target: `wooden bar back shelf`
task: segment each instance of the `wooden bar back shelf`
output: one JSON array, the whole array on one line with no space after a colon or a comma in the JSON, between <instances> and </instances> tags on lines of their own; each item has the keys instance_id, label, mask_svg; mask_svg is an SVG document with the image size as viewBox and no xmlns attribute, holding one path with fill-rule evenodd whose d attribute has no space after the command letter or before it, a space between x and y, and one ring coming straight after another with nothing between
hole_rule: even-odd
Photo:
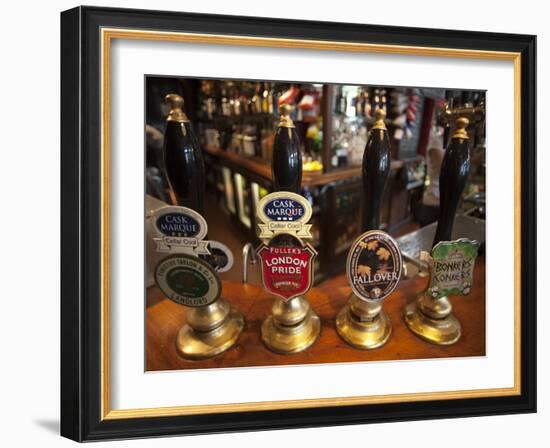
<instances>
[{"instance_id":1,"label":"wooden bar back shelf","mask_svg":"<svg viewBox=\"0 0 550 448\"><path fill-rule=\"evenodd\" d=\"M264 160L256 157L249 157L233 152L214 147L204 147L205 151L212 156L218 157L231 167L239 168L256 175L270 182L272 181L271 165ZM338 169L327 173L317 172L310 172L304 171L302 174L302 186L307 186L312 187L325 185L337 181L361 176L362 167L359 165ZM391 170L397 170L403 167L404 163L402 160L391 160L390 167Z\"/></svg>"}]
</instances>

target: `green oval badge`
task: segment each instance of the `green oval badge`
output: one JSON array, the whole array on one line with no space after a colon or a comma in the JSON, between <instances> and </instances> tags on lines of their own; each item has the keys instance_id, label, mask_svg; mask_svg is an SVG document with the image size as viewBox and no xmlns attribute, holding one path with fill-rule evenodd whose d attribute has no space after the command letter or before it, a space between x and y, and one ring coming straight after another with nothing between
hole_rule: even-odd
<instances>
[{"instance_id":1,"label":"green oval badge","mask_svg":"<svg viewBox=\"0 0 550 448\"><path fill-rule=\"evenodd\" d=\"M217 300L220 295L221 289L221 283L214 269L206 262L196 257L185 254L178 254L164 258L157 266L155 272L155 279L158 286L165 295L176 303L192 307L198 307L207 305Z\"/></svg>"}]
</instances>

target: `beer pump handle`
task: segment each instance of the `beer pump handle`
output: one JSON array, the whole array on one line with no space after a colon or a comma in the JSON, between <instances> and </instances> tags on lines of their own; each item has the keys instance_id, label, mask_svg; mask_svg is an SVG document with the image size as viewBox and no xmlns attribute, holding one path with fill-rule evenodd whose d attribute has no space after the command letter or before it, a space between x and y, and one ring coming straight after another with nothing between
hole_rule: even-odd
<instances>
[{"instance_id":1,"label":"beer pump handle","mask_svg":"<svg viewBox=\"0 0 550 448\"><path fill-rule=\"evenodd\" d=\"M187 207L203 215L204 209L205 171L202 149L189 120L183 110L183 98L179 95L173 93L166 95L165 101L171 107L167 119L163 151L165 168L170 185L176 197L178 205Z\"/></svg>"},{"instance_id":2,"label":"beer pump handle","mask_svg":"<svg viewBox=\"0 0 550 448\"><path fill-rule=\"evenodd\" d=\"M450 241L452 238L452 232L455 216L459 201L464 189L469 175L470 167L470 161L468 135L466 129L469 123L467 118L462 117L457 119L456 124L456 128L447 147L442 163L439 180L440 203L438 220L436 232L432 247L441 241Z\"/></svg>"},{"instance_id":3,"label":"beer pump handle","mask_svg":"<svg viewBox=\"0 0 550 448\"><path fill-rule=\"evenodd\" d=\"M299 194L301 189L302 169L302 160L299 141L294 124L290 116L292 109L289 105L281 105L281 116L279 126L274 141L272 163L272 171L274 191L286 191Z\"/></svg>"},{"instance_id":4,"label":"beer pump handle","mask_svg":"<svg viewBox=\"0 0 550 448\"><path fill-rule=\"evenodd\" d=\"M380 225L380 210L382 198L384 191L390 168L390 144L387 130L384 120L386 115L384 109L378 108L375 113L376 120L369 134L364 152L362 166L363 192L363 203L362 232L370 230L378 229Z\"/></svg>"}]
</instances>

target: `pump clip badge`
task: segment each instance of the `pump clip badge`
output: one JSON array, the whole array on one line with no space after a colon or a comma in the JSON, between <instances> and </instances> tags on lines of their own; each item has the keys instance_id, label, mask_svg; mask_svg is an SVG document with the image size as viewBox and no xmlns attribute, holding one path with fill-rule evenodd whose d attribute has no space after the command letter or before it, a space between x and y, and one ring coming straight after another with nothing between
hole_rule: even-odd
<instances>
[{"instance_id":1,"label":"pump clip badge","mask_svg":"<svg viewBox=\"0 0 550 448\"><path fill-rule=\"evenodd\" d=\"M276 192L267 195L260 200L257 213L260 220L264 224L258 224L261 231L259 237L261 240L268 240L279 234L289 234L301 239L309 239L313 237L310 232L311 224L307 224L312 214L312 210L311 205L308 200L297 194L289 192Z\"/></svg>"},{"instance_id":2,"label":"pump clip badge","mask_svg":"<svg viewBox=\"0 0 550 448\"><path fill-rule=\"evenodd\" d=\"M208 232L206 220L198 213L193 210L186 207L174 206L168 206L157 209L152 215L153 223L157 236L153 238L156 244L156 251L160 253L183 253L193 255L203 255L210 254L208 247L208 241L204 240Z\"/></svg>"},{"instance_id":3,"label":"pump clip badge","mask_svg":"<svg viewBox=\"0 0 550 448\"><path fill-rule=\"evenodd\" d=\"M347 276L351 287L357 297L364 300L381 300L391 294L398 284L401 275L402 265L402 259L400 251L394 239L383 231L373 230L365 233L356 239L349 252L346 265Z\"/></svg>"},{"instance_id":4,"label":"pump clip badge","mask_svg":"<svg viewBox=\"0 0 550 448\"><path fill-rule=\"evenodd\" d=\"M313 279L313 268L316 252L308 243L304 246L289 246L279 247L262 244L258 249L257 253L260 258L262 266L262 278L265 290L287 301L293 298L304 294L310 289Z\"/></svg>"},{"instance_id":5,"label":"pump clip badge","mask_svg":"<svg viewBox=\"0 0 550 448\"><path fill-rule=\"evenodd\" d=\"M443 241L437 244L432 250L431 257L424 253L422 255L431 265L431 275L428 290L431 296L435 298L450 295L468 295L473 285L473 271L478 252L479 245L478 241L462 238L454 241Z\"/></svg>"},{"instance_id":6,"label":"pump clip badge","mask_svg":"<svg viewBox=\"0 0 550 448\"><path fill-rule=\"evenodd\" d=\"M174 254L163 259L157 266L155 270L155 279L158 286L163 293L170 299L179 304L192 307L198 307L207 305L213 302L219 298L221 290L221 283L219 278L213 268L206 262L192 255L184 254Z\"/></svg>"}]
</instances>

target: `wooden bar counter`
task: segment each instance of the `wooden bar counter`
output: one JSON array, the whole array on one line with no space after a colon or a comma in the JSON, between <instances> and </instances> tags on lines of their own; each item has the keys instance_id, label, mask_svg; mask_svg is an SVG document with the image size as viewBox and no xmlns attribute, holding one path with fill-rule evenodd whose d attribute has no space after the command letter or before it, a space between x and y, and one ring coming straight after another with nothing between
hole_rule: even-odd
<instances>
[{"instance_id":1,"label":"wooden bar counter","mask_svg":"<svg viewBox=\"0 0 550 448\"><path fill-rule=\"evenodd\" d=\"M262 322L270 313L274 298L257 286L228 282L223 283L223 296L243 313L245 318L245 328L237 344L227 352L209 360L199 361L189 361L182 358L176 352L175 341L177 332L185 322L186 308L164 297L157 287L151 287L147 291L146 334L146 371L282 365L289 365L348 362L415 359L473 356L485 356L485 257L479 256L476 262L474 277L475 285L469 296L451 297L454 312L462 325L462 337L456 344L449 346L436 346L421 340L408 330L402 318L402 310L428 282L428 277L401 281L395 292L385 300L384 308L392 320L393 332L388 342L380 348L366 351L354 349L341 340L335 329L335 317L348 298L351 290L344 275L330 279L311 289L306 296L322 322L321 334L317 342L305 352L289 355L278 355L268 350L262 343L260 329Z\"/></svg>"}]
</instances>

